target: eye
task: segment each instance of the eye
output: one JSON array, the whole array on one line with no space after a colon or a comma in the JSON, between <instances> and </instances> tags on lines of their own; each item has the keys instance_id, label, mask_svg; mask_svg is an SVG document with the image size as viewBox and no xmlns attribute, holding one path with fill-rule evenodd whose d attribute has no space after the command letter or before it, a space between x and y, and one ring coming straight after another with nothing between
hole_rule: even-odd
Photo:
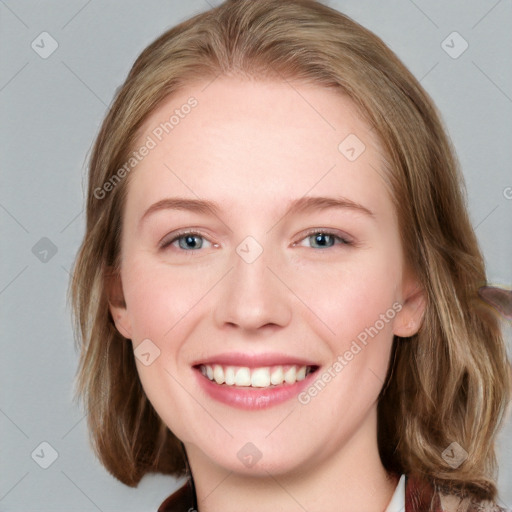
<instances>
[{"instance_id":1,"label":"eye","mask_svg":"<svg viewBox=\"0 0 512 512\"><path fill-rule=\"evenodd\" d=\"M213 247L218 247L218 244L213 244L209 241L200 233L191 231L187 231L176 234L172 234L164 239L160 245L163 250L173 245L177 250L188 252L194 252L204 248ZM334 232L326 230L317 230L308 232L306 237L295 243L294 246L310 247L316 249L327 249L337 245L352 245L352 242L346 238Z\"/></svg>"},{"instance_id":2,"label":"eye","mask_svg":"<svg viewBox=\"0 0 512 512\"><path fill-rule=\"evenodd\" d=\"M324 230L315 230L317 231L312 231L303 239L294 245L304 246L319 249L326 249L334 246L338 241L338 245L350 245L353 243L351 241L333 232ZM308 246L303 243L307 241L309 244Z\"/></svg>"},{"instance_id":3,"label":"eye","mask_svg":"<svg viewBox=\"0 0 512 512\"><path fill-rule=\"evenodd\" d=\"M204 244L208 244L212 245L206 238L199 233L195 232L183 232L178 234L174 234L171 239L165 239L161 244L161 248L164 249L173 246L184 251L195 251L203 248Z\"/></svg>"}]
</instances>

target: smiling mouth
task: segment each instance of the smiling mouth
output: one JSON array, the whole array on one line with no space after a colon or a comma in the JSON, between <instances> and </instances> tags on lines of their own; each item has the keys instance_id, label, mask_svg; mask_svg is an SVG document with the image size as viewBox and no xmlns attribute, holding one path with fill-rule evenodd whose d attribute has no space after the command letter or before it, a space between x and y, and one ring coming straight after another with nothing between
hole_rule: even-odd
<instances>
[{"instance_id":1,"label":"smiling mouth","mask_svg":"<svg viewBox=\"0 0 512 512\"><path fill-rule=\"evenodd\" d=\"M319 366L301 365L279 365L250 368L245 366L237 366L213 364L214 365L201 364L194 367L199 370L204 377L217 384L230 387L253 388L270 388L285 385L291 385L303 380L310 374L317 370Z\"/></svg>"}]
</instances>

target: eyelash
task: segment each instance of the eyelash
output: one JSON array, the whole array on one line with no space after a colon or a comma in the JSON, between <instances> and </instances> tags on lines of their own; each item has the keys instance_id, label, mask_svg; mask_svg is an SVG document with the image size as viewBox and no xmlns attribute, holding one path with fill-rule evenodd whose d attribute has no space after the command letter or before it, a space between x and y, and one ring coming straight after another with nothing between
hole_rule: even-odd
<instances>
[{"instance_id":1,"label":"eyelash","mask_svg":"<svg viewBox=\"0 0 512 512\"><path fill-rule=\"evenodd\" d=\"M321 234L331 236L338 240L342 243L337 245L355 245L352 241L348 239L334 231L328 229L322 230L324 229L313 229L306 232L305 235L298 241L300 242L316 234ZM330 248L335 247L333 246L327 247L323 250ZM297 245L297 242L292 245Z\"/></svg>"},{"instance_id":2,"label":"eyelash","mask_svg":"<svg viewBox=\"0 0 512 512\"><path fill-rule=\"evenodd\" d=\"M306 232L302 238L292 246L297 246L299 242L301 242L314 235L319 234L330 236L342 243L338 244L334 244L333 246L329 246L322 249L314 248L313 249L321 250L332 249L336 245L344 245L348 246L355 245L354 242L342 236L336 232L328 229L323 230L321 229L314 229ZM163 250L167 248L180 239L189 236L197 236L206 239L208 238L202 233L198 231L182 231L175 234L171 240L162 242L160 248ZM189 250L183 250L179 252L195 252L198 250L191 249Z\"/></svg>"}]
</instances>

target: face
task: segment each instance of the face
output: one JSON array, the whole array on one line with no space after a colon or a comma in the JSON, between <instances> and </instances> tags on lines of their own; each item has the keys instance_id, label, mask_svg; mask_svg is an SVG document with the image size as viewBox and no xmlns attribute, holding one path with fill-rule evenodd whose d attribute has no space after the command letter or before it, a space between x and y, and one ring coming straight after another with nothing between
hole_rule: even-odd
<instances>
[{"instance_id":1,"label":"face","mask_svg":"<svg viewBox=\"0 0 512 512\"><path fill-rule=\"evenodd\" d=\"M110 305L118 330L134 344L138 372L145 392L163 421L184 443L191 461L240 473L289 473L336 457L344 451L376 444L376 402L387 372L393 335L410 336L419 328L422 299L415 279L407 271L401 247L398 224L390 193L385 184L378 139L356 111L350 100L337 91L310 85L219 78L211 83L194 85L168 99L148 118L136 147L150 147L130 175L123 219L120 280L115 284L124 296L125 305Z\"/></svg>"}]
</instances>

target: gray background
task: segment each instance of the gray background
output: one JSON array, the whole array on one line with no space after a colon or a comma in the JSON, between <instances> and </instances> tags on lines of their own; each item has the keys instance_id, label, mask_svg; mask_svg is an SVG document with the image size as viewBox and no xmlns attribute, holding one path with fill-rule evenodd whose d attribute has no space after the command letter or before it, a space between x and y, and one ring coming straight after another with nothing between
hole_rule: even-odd
<instances>
[{"instance_id":1,"label":"gray background","mask_svg":"<svg viewBox=\"0 0 512 512\"><path fill-rule=\"evenodd\" d=\"M0 272L1 325L0 458L0 511L153 511L176 486L175 479L159 475L146 476L136 490L122 485L102 468L90 451L83 411L71 400L77 360L66 297L70 269L84 230L83 206L86 160L93 140L114 93L140 51L167 28L208 7L206 0L170 0L126 1L74 0L68 1L0 0L0 126L2 186L0 192L1 259ZM467 181L471 217L485 254L490 282L510 286L512 279L512 181L512 74L510 65L512 42L512 4L510 0L454 1L399 0L339 1L327 2L378 34L398 54L437 102L459 155ZM512 508L512 426L510 418L499 440L501 503ZM46 470L39 465L51 462L51 450L39 443L48 442L59 455ZM470 47L458 56L465 42L452 36L443 42L454 31L458 31ZM47 31L59 46L50 56L52 40L40 33ZM506 332L510 347L511 329L507 323Z\"/></svg>"}]
</instances>

